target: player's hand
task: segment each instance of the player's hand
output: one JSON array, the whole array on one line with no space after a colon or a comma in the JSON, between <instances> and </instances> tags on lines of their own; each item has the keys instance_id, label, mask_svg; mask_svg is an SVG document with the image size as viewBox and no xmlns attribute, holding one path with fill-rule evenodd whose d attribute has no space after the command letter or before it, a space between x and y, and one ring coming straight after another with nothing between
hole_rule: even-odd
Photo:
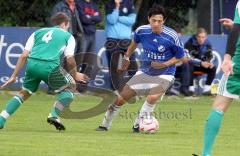
<instances>
[{"instance_id":1,"label":"player's hand","mask_svg":"<svg viewBox=\"0 0 240 156\"><path fill-rule=\"evenodd\" d=\"M76 81L80 81L84 83L87 83L89 81L89 77L86 75L82 73L77 72L74 78Z\"/></svg>"},{"instance_id":2,"label":"player's hand","mask_svg":"<svg viewBox=\"0 0 240 156\"><path fill-rule=\"evenodd\" d=\"M14 83L15 81L16 83L16 77L15 76L11 76L8 81L1 86L0 85L0 89L3 89L8 86Z\"/></svg>"},{"instance_id":3,"label":"player's hand","mask_svg":"<svg viewBox=\"0 0 240 156\"><path fill-rule=\"evenodd\" d=\"M186 63L190 61L190 58L188 57L184 57L180 60L184 63Z\"/></svg>"},{"instance_id":4,"label":"player's hand","mask_svg":"<svg viewBox=\"0 0 240 156\"><path fill-rule=\"evenodd\" d=\"M125 59L123 56L122 63L121 67L116 70L118 71L116 72L121 73L127 70L129 65L130 65L130 61L128 57L128 59Z\"/></svg>"},{"instance_id":5,"label":"player's hand","mask_svg":"<svg viewBox=\"0 0 240 156\"><path fill-rule=\"evenodd\" d=\"M114 0L115 2L116 8L119 8L120 6L120 2L121 4L122 0Z\"/></svg>"},{"instance_id":6,"label":"player's hand","mask_svg":"<svg viewBox=\"0 0 240 156\"><path fill-rule=\"evenodd\" d=\"M223 70L224 75L235 74L233 72L233 68L232 61L228 59L224 59L222 65L221 66L222 72Z\"/></svg>"},{"instance_id":7,"label":"player's hand","mask_svg":"<svg viewBox=\"0 0 240 156\"><path fill-rule=\"evenodd\" d=\"M153 61L151 63L151 67L153 67L155 69L163 69L169 67L163 62L164 63Z\"/></svg>"},{"instance_id":8,"label":"player's hand","mask_svg":"<svg viewBox=\"0 0 240 156\"><path fill-rule=\"evenodd\" d=\"M228 29L231 29L232 28L234 23L233 22L230 18L222 18L218 20L220 21L219 22L223 25Z\"/></svg>"}]
</instances>

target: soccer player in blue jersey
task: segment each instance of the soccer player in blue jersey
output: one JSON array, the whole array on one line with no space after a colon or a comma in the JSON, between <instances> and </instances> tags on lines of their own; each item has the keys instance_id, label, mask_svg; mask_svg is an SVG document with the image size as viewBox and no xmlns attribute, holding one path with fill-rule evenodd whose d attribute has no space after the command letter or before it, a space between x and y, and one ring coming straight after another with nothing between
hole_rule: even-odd
<instances>
[{"instance_id":1,"label":"soccer player in blue jersey","mask_svg":"<svg viewBox=\"0 0 240 156\"><path fill-rule=\"evenodd\" d=\"M113 118L117 113L123 104L127 102L137 95L147 95L147 98L142 107L137 118L136 119L133 128L133 132L139 132L139 119L145 117L151 117L151 112L153 112L156 103L158 99L164 95L166 91L172 84L174 80L174 76L176 68L175 65L178 62L184 57L184 51L177 34L174 30L163 25L165 21L166 17L165 12L163 7L159 5L154 5L149 11L148 15L148 19L150 24L141 26L135 31L133 39L128 49L123 58L121 68L118 70L123 71L127 70L130 62L129 58L136 48L139 42L142 44L143 50L141 56L142 57L139 71L129 80L118 97L114 103L109 106L106 113L102 123L96 130L99 131L106 131L110 128Z\"/></svg>"}]
</instances>

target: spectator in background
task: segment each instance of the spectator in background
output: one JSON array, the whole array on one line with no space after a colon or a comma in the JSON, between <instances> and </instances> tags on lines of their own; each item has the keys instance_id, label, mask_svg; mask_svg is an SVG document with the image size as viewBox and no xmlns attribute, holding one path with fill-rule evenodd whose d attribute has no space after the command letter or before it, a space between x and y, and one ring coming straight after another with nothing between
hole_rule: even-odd
<instances>
[{"instance_id":1,"label":"spectator in background","mask_svg":"<svg viewBox=\"0 0 240 156\"><path fill-rule=\"evenodd\" d=\"M175 77L178 78L179 78L180 86L179 91L185 96L192 96L193 94L193 93L189 91L189 85L191 76L190 75L190 67L188 62L190 61L189 57L188 50L184 49L185 56L182 60L182 62L177 63L176 66L177 67L176 70ZM179 37L179 38L183 35L182 30L180 26L176 25L174 28L174 29L177 33ZM183 43L181 41L181 43L183 47ZM171 87L171 89L170 92L172 89Z\"/></svg>"},{"instance_id":2,"label":"spectator in background","mask_svg":"<svg viewBox=\"0 0 240 156\"><path fill-rule=\"evenodd\" d=\"M106 17L106 24L105 29L107 40L105 44L108 59L109 63L111 80L112 86L114 90L121 90L125 84L125 82L123 78L123 73L117 73L117 71L119 59L124 53L127 49L130 44L131 40L132 26L135 23L136 15L133 3L133 0L111 0L105 5ZM130 69L136 68L136 62L131 61ZM135 74L130 74L133 75Z\"/></svg>"},{"instance_id":3,"label":"spectator in background","mask_svg":"<svg viewBox=\"0 0 240 156\"><path fill-rule=\"evenodd\" d=\"M92 57L95 55L87 55L90 53L95 53L96 47L96 40L95 35L96 29L96 25L101 22L102 19L97 4L90 0L78 0L76 4L80 19L83 27L84 35L82 44L83 46L82 51L84 55L83 56L82 60L83 64L82 67L81 72L83 72L87 75L92 79L95 79L96 74L93 70L96 65L96 57Z\"/></svg>"},{"instance_id":4,"label":"spectator in background","mask_svg":"<svg viewBox=\"0 0 240 156\"><path fill-rule=\"evenodd\" d=\"M80 52L81 50L82 52L82 43L83 29L82 25L80 21L78 12L76 10L75 1L73 0L63 0L59 2L54 6L54 7L51 13L51 15L53 15L59 12L63 12L69 17L71 21L70 22L69 32L74 36L76 43L75 54ZM75 58L77 63L78 65L79 63L79 58Z\"/></svg>"},{"instance_id":5,"label":"spectator in background","mask_svg":"<svg viewBox=\"0 0 240 156\"><path fill-rule=\"evenodd\" d=\"M215 77L216 71L216 66L214 66L214 64L210 62L212 58L212 47L211 43L207 40L207 33L205 29L203 28L198 28L196 35L193 36L185 43L184 48L188 50L191 57L191 58L188 62L183 64L183 68L182 71L188 73L190 78L186 79L182 78L184 82L185 86L184 84L181 91L188 91L189 86L190 84L190 91L194 91L193 80L193 72L195 71L199 71L207 74L207 79L205 85L203 89L203 94L209 95L210 93L210 86L213 81Z\"/></svg>"},{"instance_id":6,"label":"spectator in background","mask_svg":"<svg viewBox=\"0 0 240 156\"><path fill-rule=\"evenodd\" d=\"M186 90L181 89L186 87L183 87L186 85L185 82L188 82L188 88L189 86L189 82L190 74L186 72L181 68L184 68L185 64L185 63L189 61L189 59L186 52L188 51L184 50L185 57L182 60L182 61L176 64L175 82L179 81L180 82L180 86L179 91L175 89L175 84L165 93L168 95L179 95L179 92L186 96L191 96L192 94L188 89ZM182 35L183 35L181 27L179 25L175 25L174 30L176 31L180 41L182 48L183 46L183 44L181 40Z\"/></svg>"}]
</instances>

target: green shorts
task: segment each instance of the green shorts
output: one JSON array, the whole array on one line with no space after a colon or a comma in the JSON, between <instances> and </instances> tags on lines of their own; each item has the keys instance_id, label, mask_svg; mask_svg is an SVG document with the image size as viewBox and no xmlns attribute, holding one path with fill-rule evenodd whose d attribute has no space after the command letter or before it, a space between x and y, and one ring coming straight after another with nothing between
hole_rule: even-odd
<instances>
[{"instance_id":1,"label":"green shorts","mask_svg":"<svg viewBox=\"0 0 240 156\"><path fill-rule=\"evenodd\" d=\"M36 92L41 81L44 81L51 89L55 90L59 90L63 89L67 87L74 82L73 78L64 70L58 65L50 62L33 59L28 59L27 64L24 81L23 84L23 89L27 90L30 94Z\"/></svg>"},{"instance_id":2,"label":"green shorts","mask_svg":"<svg viewBox=\"0 0 240 156\"><path fill-rule=\"evenodd\" d=\"M224 75L222 76L218 89L218 95L220 95L231 98L236 99L238 99L240 94L240 76L239 74L236 74L232 75L228 75L230 76Z\"/></svg>"},{"instance_id":3,"label":"green shorts","mask_svg":"<svg viewBox=\"0 0 240 156\"><path fill-rule=\"evenodd\" d=\"M235 55L232 60L233 62L233 75L223 75L218 88L218 94L223 96L235 99L238 99L240 95L240 66L239 61L240 59L238 55Z\"/></svg>"}]
</instances>

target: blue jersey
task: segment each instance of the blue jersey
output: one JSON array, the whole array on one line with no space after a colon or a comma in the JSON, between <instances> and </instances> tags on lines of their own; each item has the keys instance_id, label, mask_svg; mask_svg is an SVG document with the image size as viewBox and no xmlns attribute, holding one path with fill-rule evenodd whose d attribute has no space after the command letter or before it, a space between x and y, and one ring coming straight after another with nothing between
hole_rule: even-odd
<instances>
[{"instance_id":1,"label":"blue jersey","mask_svg":"<svg viewBox=\"0 0 240 156\"><path fill-rule=\"evenodd\" d=\"M162 69L155 69L151 67L151 61L164 62L169 60L174 57L178 59L184 57L184 52L182 43L181 43L177 34L174 30L168 27L164 26L163 25L163 30L164 31L159 34L153 33L150 25L145 25L141 26L135 31L134 36L134 41L137 43L141 43L143 48L143 50L141 54L141 61L140 70L145 73L149 75L155 76L156 75L175 75L176 68L175 65L169 66L168 68Z\"/></svg>"}]
</instances>

